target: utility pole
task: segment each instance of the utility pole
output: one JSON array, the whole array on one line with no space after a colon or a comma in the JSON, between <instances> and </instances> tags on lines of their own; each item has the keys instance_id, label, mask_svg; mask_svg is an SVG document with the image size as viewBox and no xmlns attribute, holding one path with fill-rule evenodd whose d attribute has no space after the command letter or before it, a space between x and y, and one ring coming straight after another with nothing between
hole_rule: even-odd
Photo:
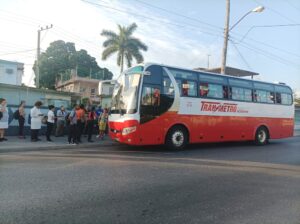
<instances>
[{"instance_id":1,"label":"utility pole","mask_svg":"<svg viewBox=\"0 0 300 224\"><path fill-rule=\"evenodd\" d=\"M209 69L209 57L212 55L208 54L207 54L207 69Z\"/></svg>"},{"instance_id":2,"label":"utility pole","mask_svg":"<svg viewBox=\"0 0 300 224\"><path fill-rule=\"evenodd\" d=\"M40 77L39 72L39 66L40 50L40 35L41 31L47 30L52 28L53 27L52 23L49 27L48 24L46 27L42 27L38 29L37 47L37 53L36 68L36 88L39 88L39 81Z\"/></svg>"},{"instance_id":3,"label":"utility pole","mask_svg":"<svg viewBox=\"0 0 300 224\"><path fill-rule=\"evenodd\" d=\"M226 72L226 68L227 50L229 34L229 30L230 12L230 0L226 0L226 15L225 20L224 37L224 42L222 54L221 74L225 74Z\"/></svg>"}]
</instances>

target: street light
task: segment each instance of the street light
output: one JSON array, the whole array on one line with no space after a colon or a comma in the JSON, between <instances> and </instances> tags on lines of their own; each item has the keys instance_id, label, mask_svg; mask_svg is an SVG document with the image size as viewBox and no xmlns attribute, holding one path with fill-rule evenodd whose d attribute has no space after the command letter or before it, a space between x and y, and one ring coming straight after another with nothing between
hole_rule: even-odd
<instances>
[{"instance_id":1,"label":"street light","mask_svg":"<svg viewBox=\"0 0 300 224\"><path fill-rule=\"evenodd\" d=\"M227 54L227 50L229 35L229 31L230 31L245 18L245 17L253 12L257 12L258 13L262 12L265 8L263 6L259 6L253 9L248 12L237 21L234 25L229 28L229 24L230 6L230 0L227 0L226 3L226 17L224 33L224 44L222 54L222 60L221 69L221 73L224 74L226 73L226 64Z\"/></svg>"}]
</instances>

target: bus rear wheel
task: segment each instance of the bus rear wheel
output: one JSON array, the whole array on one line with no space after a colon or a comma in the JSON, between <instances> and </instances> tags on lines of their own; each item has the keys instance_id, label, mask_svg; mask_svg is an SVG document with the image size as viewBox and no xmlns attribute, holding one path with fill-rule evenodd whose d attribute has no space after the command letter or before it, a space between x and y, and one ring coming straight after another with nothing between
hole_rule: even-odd
<instances>
[{"instance_id":1,"label":"bus rear wheel","mask_svg":"<svg viewBox=\"0 0 300 224\"><path fill-rule=\"evenodd\" d=\"M187 131L184 127L180 126L174 126L169 130L167 135L166 138L166 146L170 149L174 150L178 150L182 149L187 145L188 141L188 135Z\"/></svg>"},{"instance_id":2,"label":"bus rear wheel","mask_svg":"<svg viewBox=\"0 0 300 224\"><path fill-rule=\"evenodd\" d=\"M262 126L258 128L255 135L255 144L260 146L262 145L266 145L268 142L269 138L269 134L267 128L263 126Z\"/></svg>"}]
</instances>

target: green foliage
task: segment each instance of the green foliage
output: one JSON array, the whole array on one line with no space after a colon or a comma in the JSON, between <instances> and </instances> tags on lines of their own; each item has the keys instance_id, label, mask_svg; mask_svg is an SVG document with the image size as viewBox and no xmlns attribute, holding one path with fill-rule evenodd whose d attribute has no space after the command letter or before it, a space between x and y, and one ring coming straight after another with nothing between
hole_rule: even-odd
<instances>
[{"instance_id":1,"label":"green foliage","mask_svg":"<svg viewBox=\"0 0 300 224\"><path fill-rule=\"evenodd\" d=\"M70 42L66 42L59 40L51 43L45 52L41 54L40 59L40 87L42 88L55 89L55 85L56 79L59 79L63 77L66 79L70 78L70 69L77 69L78 76L96 78L100 80L105 79L112 79L113 74L109 70L105 68L100 68L97 63L94 57L91 57L86 50L82 50L76 51L75 44ZM36 60L33 68L35 72L36 66Z\"/></svg>"},{"instance_id":2,"label":"green foliage","mask_svg":"<svg viewBox=\"0 0 300 224\"><path fill-rule=\"evenodd\" d=\"M102 59L105 60L109 57L115 53L117 53L117 65L121 67L121 73L123 70L125 60L127 65L130 68L134 57L138 64L144 61L143 55L141 54L140 50L147 51L148 47L142 42L139 39L132 37L133 32L137 29L137 25L134 23L127 27L118 25L119 32L117 35L114 31L104 30L102 31L101 35L107 38L103 43L104 50L102 53Z\"/></svg>"}]
</instances>

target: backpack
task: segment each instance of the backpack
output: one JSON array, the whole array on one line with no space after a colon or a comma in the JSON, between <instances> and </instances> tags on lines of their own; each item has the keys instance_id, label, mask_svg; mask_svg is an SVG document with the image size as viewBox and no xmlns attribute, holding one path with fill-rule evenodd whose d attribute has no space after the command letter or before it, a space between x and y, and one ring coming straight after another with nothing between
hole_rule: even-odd
<instances>
[{"instance_id":1,"label":"backpack","mask_svg":"<svg viewBox=\"0 0 300 224\"><path fill-rule=\"evenodd\" d=\"M20 116L19 109L17 109L13 114L13 118L17 120L19 120Z\"/></svg>"},{"instance_id":2,"label":"backpack","mask_svg":"<svg viewBox=\"0 0 300 224\"><path fill-rule=\"evenodd\" d=\"M69 126L70 122L70 118L69 120L71 112L70 112L68 113L67 114L65 117L66 122Z\"/></svg>"}]
</instances>

